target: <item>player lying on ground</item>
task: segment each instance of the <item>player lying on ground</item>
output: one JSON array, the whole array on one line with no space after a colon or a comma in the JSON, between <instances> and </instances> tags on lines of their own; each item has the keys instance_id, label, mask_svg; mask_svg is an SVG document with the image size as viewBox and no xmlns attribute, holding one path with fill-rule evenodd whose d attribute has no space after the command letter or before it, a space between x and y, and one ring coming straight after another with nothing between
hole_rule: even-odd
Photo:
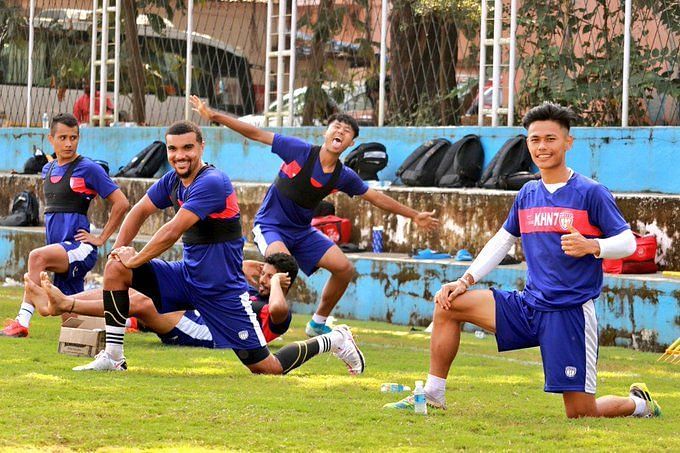
<instances>
[{"instance_id":1,"label":"player lying on ground","mask_svg":"<svg viewBox=\"0 0 680 453\"><path fill-rule=\"evenodd\" d=\"M85 274L94 267L97 259L97 247L103 244L120 225L129 206L128 200L100 165L78 153L79 129L77 119L72 114L57 114L51 121L48 139L57 157L43 167L42 174L45 205L45 220L47 245L31 251L28 258L28 276L34 283L39 284L41 271L51 271L55 273L55 285L66 294L73 294L83 291ZM11 337L26 337L36 303L24 294L17 318L7 323L0 336ZM98 195L107 200L111 207L108 221L99 235L91 234L87 213L90 202Z\"/></svg>"},{"instance_id":2,"label":"player lying on ground","mask_svg":"<svg viewBox=\"0 0 680 453\"><path fill-rule=\"evenodd\" d=\"M297 276L298 268L293 257L282 253L267 257L265 263L254 261L244 261L243 270L247 276L257 278L253 282L258 288L249 290L251 302L267 343L284 334L289 328L292 317L285 295ZM158 313L151 299L143 294L130 289L130 316L134 316L150 331L155 332L164 344L183 346L214 348L213 337L199 312L195 310L171 312L162 314ZM43 272L41 276L42 287L35 284L25 274L24 279L27 293L34 297L34 300L44 300L46 304L41 311L47 311L54 316L67 313L104 317L103 299L101 289L94 289L69 296L64 295L59 289L52 285L47 274Z\"/></svg>"},{"instance_id":3,"label":"player lying on ground","mask_svg":"<svg viewBox=\"0 0 680 453\"><path fill-rule=\"evenodd\" d=\"M499 352L541 346L546 392L562 393L567 418L584 417L657 416L661 411L643 383L632 384L629 397L606 396L596 399L596 366L598 350L598 336L594 302L601 292L603 276L601 259L629 256L635 249L634 237L610 193L603 185L574 172L567 167L565 156L574 141L569 133L571 122L577 119L571 110L555 104L545 103L528 111L522 122L528 133L527 141L532 160L540 170L541 180L528 183L519 191L505 224L485 246L477 258L459 280L443 285L436 295L431 344L430 368L425 387L427 403L434 408L445 408L445 386L448 373L459 348L461 323L470 322L495 333ZM494 289L467 291L497 266L520 236L527 262L526 286L523 292ZM413 396L385 406L389 408L413 408Z\"/></svg>"},{"instance_id":4,"label":"player lying on ground","mask_svg":"<svg viewBox=\"0 0 680 453\"><path fill-rule=\"evenodd\" d=\"M267 347L265 337L253 311L242 267L243 238L238 202L231 181L225 173L203 162L204 144L200 128L194 123L182 121L171 125L166 132L167 155L171 170L150 187L144 197L133 207L124 220L105 268L103 296L106 327L106 348L90 363L73 370L125 370L127 366L123 351L125 324L130 311L129 289L133 288L151 298L159 313L196 309L201 313L212 335L215 348L232 348L239 359L253 373L286 374L317 354L332 351L346 362L352 373L363 373L364 360L347 326L338 326L331 332L318 338L286 345L273 356ZM129 246L149 215L173 205L176 215L160 228L140 252ZM174 245L181 236L183 243L183 261L169 262L155 258Z\"/></svg>"},{"instance_id":5,"label":"player lying on ground","mask_svg":"<svg viewBox=\"0 0 680 453\"><path fill-rule=\"evenodd\" d=\"M321 300L313 317L306 327L306 335L313 336L329 332L330 328L325 325L327 318L344 293L354 274L353 266L338 246L322 233L311 226L314 210L321 200L331 193L341 191L351 196L357 196L386 211L412 219L417 226L429 230L437 227L440 223L433 217L434 212L419 212L400 203L379 191L368 188L355 172L342 164L339 159L342 153L353 144L359 133L358 123L351 117L343 114L330 116L322 146L314 146L299 139L263 130L211 109L195 95L190 100L195 110L204 118L224 125L250 139L271 146L271 151L280 157L284 162L275 181L269 189L254 221L254 237L260 251L264 256L279 252L292 254L305 274L310 275L321 267L332 273L322 292Z\"/></svg>"}]
</instances>

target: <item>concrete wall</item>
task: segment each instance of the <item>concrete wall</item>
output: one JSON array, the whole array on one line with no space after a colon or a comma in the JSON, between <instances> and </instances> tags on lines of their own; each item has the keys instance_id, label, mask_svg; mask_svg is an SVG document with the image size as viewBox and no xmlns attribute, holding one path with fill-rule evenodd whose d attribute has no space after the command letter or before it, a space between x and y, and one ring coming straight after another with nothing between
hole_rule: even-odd
<instances>
[{"instance_id":1,"label":"concrete wall","mask_svg":"<svg viewBox=\"0 0 680 453\"><path fill-rule=\"evenodd\" d=\"M454 254L458 249L465 248L476 255L490 237L502 226L515 196L515 192L475 189L436 189L392 187L384 191L401 202L418 210L435 210L442 223L441 230L433 232L421 232L406 218L388 214L360 199L352 199L344 194L337 194L328 198L335 203L337 215L352 219L352 242L366 248L370 247L371 232L372 226L384 226L385 251L407 253L415 249L429 248ZM663 268L680 270L680 195L616 194L617 202L625 217L636 232L655 234L659 244L657 260ZM254 217L268 188L268 184L237 182L235 186L240 206L244 229L248 238L252 241L251 231ZM42 196L42 182L38 176L12 175L0 175L0 215L7 215L13 195L22 190L29 189ZM127 179L119 178L118 182L133 204L140 199L153 181L149 179ZM171 209L155 214L142 228L142 234L151 235L174 214ZM92 223L102 228L109 214L100 200L96 200L90 210ZM521 246L514 253L518 258L522 257Z\"/></svg>"},{"instance_id":2,"label":"concrete wall","mask_svg":"<svg viewBox=\"0 0 680 453\"><path fill-rule=\"evenodd\" d=\"M680 194L680 168L674 159L674 153L680 144L680 127L641 127L637 128L574 128L575 145L568 155L568 163L574 170L601 182L615 192L654 192ZM386 145L390 158L389 164L379 175L382 180L393 180L397 168L416 147L431 138L444 137L455 140L469 133L480 134L485 152L485 166L507 139L524 131L520 128L462 127L428 128L383 127L379 128L362 128L360 138L355 142L379 141ZM280 159L269 152L269 148L246 140L225 128L205 127L206 150L205 159L226 171L234 181L272 182L281 163ZM153 140L163 139L164 128L82 128L80 152L90 157L107 160L112 171L127 163L131 157ZM20 170L34 148L50 149L44 129L5 128L0 130L0 171ZM281 129L283 133L296 136L308 141L320 143L324 128L306 127L305 128Z\"/></svg>"},{"instance_id":3,"label":"concrete wall","mask_svg":"<svg viewBox=\"0 0 680 453\"><path fill-rule=\"evenodd\" d=\"M349 258L355 265L356 275L333 313L338 316L367 320L379 320L399 324L426 326L431 320L433 295L444 282L454 280L464 272L468 264L446 260L412 260L403 255L385 254L349 254ZM660 350L680 336L680 280L653 276L605 276L602 295L596 304L601 344L630 346L645 350ZM26 262L29 251L44 244L44 231L40 228L14 229L0 226L0 274L19 280L26 270ZM328 275L327 271L319 271L309 278L301 274L290 295L294 312L311 314L318 303ZM488 275L478 287L492 286L509 290L524 287L525 265L501 266ZM105 256L113 245L110 240L100 251L100 258L94 272L102 273ZM165 259L174 260L181 256L180 246L176 245L163 255ZM249 246L245 252L246 257L258 259L257 252ZM144 244L143 238L134 244L139 250Z\"/></svg>"}]
</instances>

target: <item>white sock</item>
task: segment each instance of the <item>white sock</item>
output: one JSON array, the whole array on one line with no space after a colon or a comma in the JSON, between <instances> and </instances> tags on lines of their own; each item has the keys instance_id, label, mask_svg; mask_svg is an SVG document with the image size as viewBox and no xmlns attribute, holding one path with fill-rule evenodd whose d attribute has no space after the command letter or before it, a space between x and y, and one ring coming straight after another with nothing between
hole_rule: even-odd
<instances>
[{"instance_id":1,"label":"white sock","mask_svg":"<svg viewBox=\"0 0 680 453\"><path fill-rule=\"evenodd\" d=\"M635 417L642 417L647 415L647 402L643 399L633 395L628 396L632 399L635 404L635 410L631 415Z\"/></svg>"},{"instance_id":2,"label":"white sock","mask_svg":"<svg viewBox=\"0 0 680 453\"><path fill-rule=\"evenodd\" d=\"M16 320L24 327L28 328L30 324L30 321L34 313L35 307L28 303L22 301Z\"/></svg>"},{"instance_id":3,"label":"white sock","mask_svg":"<svg viewBox=\"0 0 680 453\"><path fill-rule=\"evenodd\" d=\"M320 324L325 324L328 317L326 316L322 316L315 313L314 312L312 319L315 323Z\"/></svg>"},{"instance_id":4,"label":"white sock","mask_svg":"<svg viewBox=\"0 0 680 453\"><path fill-rule=\"evenodd\" d=\"M343 346L344 338L339 331L335 330L327 334L322 335L315 337L319 343L320 349L320 353L325 353L334 350L334 351Z\"/></svg>"},{"instance_id":5,"label":"white sock","mask_svg":"<svg viewBox=\"0 0 680 453\"><path fill-rule=\"evenodd\" d=\"M428 396L438 402L445 402L446 379L442 378L429 374L428 375L424 389L427 396Z\"/></svg>"},{"instance_id":6,"label":"white sock","mask_svg":"<svg viewBox=\"0 0 680 453\"><path fill-rule=\"evenodd\" d=\"M123 342L125 327L119 327L106 325L106 351L112 359L116 360L120 360L124 357L123 350Z\"/></svg>"}]
</instances>

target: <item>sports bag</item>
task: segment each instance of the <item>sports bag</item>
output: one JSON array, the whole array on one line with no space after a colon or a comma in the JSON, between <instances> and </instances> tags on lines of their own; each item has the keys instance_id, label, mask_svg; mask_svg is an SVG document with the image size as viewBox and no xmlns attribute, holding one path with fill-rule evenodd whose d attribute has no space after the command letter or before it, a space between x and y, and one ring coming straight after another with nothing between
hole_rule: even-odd
<instances>
[{"instance_id":1,"label":"sports bag","mask_svg":"<svg viewBox=\"0 0 680 453\"><path fill-rule=\"evenodd\" d=\"M396 172L396 176L400 178L405 185L412 186L435 186L435 174L445 154L446 149L451 145L450 141L444 138L438 138L425 142L409 155Z\"/></svg>"},{"instance_id":2,"label":"sports bag","mask_svg":"<svg viewBox=\"0 0 680 453\"><path fill-rule=\"evenodd\" d=\"M7 216L0 218L0 225L7 226L35 226L39 225L39 206L37 198L33 192L27 191L22 191L15 196L12 202L11 213Z\"/></svg>"},{"instance_id":3,"label":"sports bag","mask_svg":"<svg viewBox=\"0 0 680 453\"><path fill-rule=\"evenodd\" d=\"M145 148L132 158L130 162L114 175L116 177L125 177L152 178L161 167L167 158L165 142L160 141L155 141Z\"/></svg>"},{"instance_id":4,"label":"sports bag","mask_svg":"<svg viewBox=\"0 0 680 453\"><path fill-rule=\"evenodd\" d=\"M44 166L50 161L57 157L55 153L51 156L46 155L43 151L39 149L35 149L34 154L25 162L22 174L40 174Z\"/></svg>"},{"instance_id":5,"label":"sports bag","mask_svg":"<svg viewBox=\"0 0 680 453\"><path fill-rule=\"evenodd\" d=\"M531 175L532 165L532 161L526 143L526 136L521 134L506 141L485 170L481 176L479 186L485 188L507 190L517 190L523 186L528 181L534 179L526 177L527 173ZM513 184L510 188L509 180Z\"/></svg>"},{"instance_id":6,"label":"sports bag","mask_svg":"<svg viewBox=\"0 0 680 453\"><path fill-rule=\"evenodd\" d=\"M479 180L483 165L484 155L479 136L474 134L468 134L448 147L440 164L435 173L435 181L437 186L442 187L474 187Z\"/></svg>"},{"instance_id":7,"label":"sports bag","mask_svg":"<svg viewBox=\"0 0 680 453\"><path fill-rule=\"evenodd\" d=\"M655 260L657 245L657 241L655 235L648 235L644 236L634 233L636 242L636 250L630 256L619 259L603 259L602 265L604 272L616 274L636 274L655 273L658 269Z\"/></svg>"},{"instance_id":8,"label":"sports bag","mask_svg":"<svg viewBox=\"0 0 680 453\"><path fill-rule=\"evenodd\" d=\"M351 235L351 224L349 219L341 218L334 215L327 215L329 216L317 217L312 218L312 226L320 231L330 238L333 241L338 244L348 243Z\"/></svg>"},{"instance_id":9,"label":"sports bag","mask_svg":"<svg viewBox=\"0 0 680 453\"><path fill-rule=\"evenodd\" d=\"M386 167L388 162L388 157L386 149L383 144L376 142L370 142L361 144L349 153L345 159L344 164L356 172L362 180L378 180L378 172Z\"/></svg>"}]
</instances>

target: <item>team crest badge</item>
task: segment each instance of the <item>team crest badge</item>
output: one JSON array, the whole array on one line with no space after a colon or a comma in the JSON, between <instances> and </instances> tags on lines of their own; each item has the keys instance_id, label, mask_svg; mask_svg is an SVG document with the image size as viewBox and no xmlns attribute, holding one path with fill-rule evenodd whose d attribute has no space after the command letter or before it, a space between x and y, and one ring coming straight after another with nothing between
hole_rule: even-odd
<instances>
[{"instance_id":1,"label":"team crest badge","mask_svg":"<svg viewBox=\"0 0 680 453\"><path fill-rule=\"evenodd\" d=\"M569 212L561 212L559 215L558 220L559 224L562 229L566 231L567 230L573 225L574 218L573 213Z\"/></svg>"},{"instance_id":2,"label":"team crest badge","mask_svg":"<svg viewBox=\"0 0 680 453\"><path fill-rule=\"evenodd\" d=\"M577 370L577 368L572 366L568 366L566 367L565 368L565 374L568 378L572 378L576 376Z\"/></svg>"},{"instance_id":3,"label":"team crest badge","mask_svg":"<svg viewBox=\"0 0 680 453\"><path fill-rule=\"evenodd\" d=\"M249 334L247 330L241 330L243 331L239 331L238 335L241 340L246 340L249 336Z\"/></svg>"}]
</instances>

